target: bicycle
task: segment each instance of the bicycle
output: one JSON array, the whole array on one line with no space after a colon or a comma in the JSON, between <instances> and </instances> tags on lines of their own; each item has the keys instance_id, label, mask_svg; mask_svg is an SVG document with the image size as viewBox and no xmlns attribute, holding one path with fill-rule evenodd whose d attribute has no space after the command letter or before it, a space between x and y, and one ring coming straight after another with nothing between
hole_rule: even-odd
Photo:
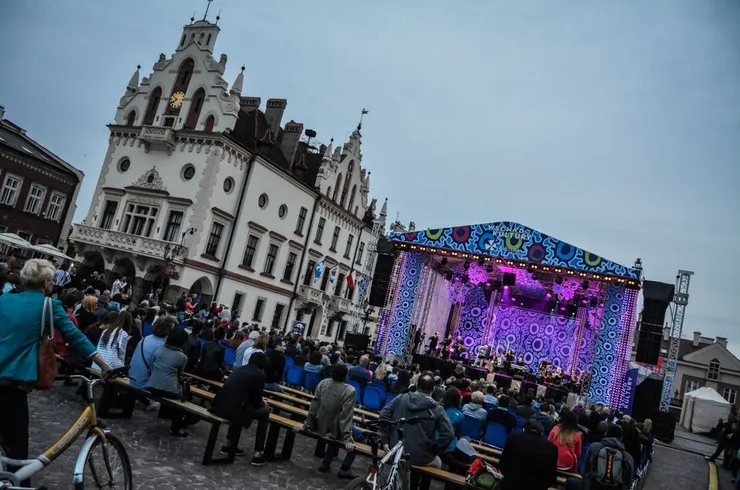
<instances>
[{"instance_id":1,"label":"bicycle","mask_svg":"<svg viewBox=\"0 0 740 490\"><path fill-rule=\"evenodd\" d=\"M77 420L64 435L42 454L33 459L17 460L6 457L0 446L0 490L39 490L44 487L21 487L21 482L30 478L52 463L74 443L87 428L87 435L76 461L73 477L74 490L82 490L86 488L120 488L124 490L133 490L132 471L126 450L121 441L107 430L98 419L93 394L93 388L101 380L92 380L80 375L57 376L57 380L78 379L83 382L85 399L87 406ZM10 466L19 467L15 472L11 472L6 468ZM112 455L117 456L118 460L114 461ZM118 374L115 369L111 374ZM99 448L101 455L96 454ZM121 463L114 467L115 462ZM119 475L122 480L119 484Z\"/></svg>"},{"instance_id":2,"label":"bicycle","mask_svg":"<svg viewBox=\"0 0 740 490\"><path fill-rule=\"evenodd\" d=\"M416 416L389 421L383 420L370 424L370 430L362 431L371 447L372 461L367 476L361 476L351 481L346 490L407 490L410 486L409 456L403 444L404 437L403 424L414 424L421 421L434 420L434 417L420 417ZM381 436L377 431L382 423L395 426L398 436L398 443L392 448L380 460L378 456ZM378 483L378 475L381 475L391 460L392 462L388 468L388 476L383 478L384 482Z\"/></svg>"}]
</instances>

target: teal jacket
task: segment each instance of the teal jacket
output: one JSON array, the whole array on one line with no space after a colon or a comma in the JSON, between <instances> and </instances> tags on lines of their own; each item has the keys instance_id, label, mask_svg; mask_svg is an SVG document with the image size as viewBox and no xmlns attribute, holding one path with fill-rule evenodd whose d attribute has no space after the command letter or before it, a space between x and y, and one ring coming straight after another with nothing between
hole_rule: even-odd
<instances>
[{"instance_id":1,"label":"teal jacket","mask_svg":"<svg viewBox=\"0 0 740 490\"><path fill-rule=\"evenodd\" d=\"M41 333L41 319L44 296L41 291L28 291L16 294L7 293L0 296L0 379L19 382L32 383L37 380L38 354L38 345ZM77 327L73 324L60 301L52 299L54 326L74 352L86 359L92 356L97 352L96 348ZM43 331L48 334L49 319Z\"/></svg>"}]
</instances>

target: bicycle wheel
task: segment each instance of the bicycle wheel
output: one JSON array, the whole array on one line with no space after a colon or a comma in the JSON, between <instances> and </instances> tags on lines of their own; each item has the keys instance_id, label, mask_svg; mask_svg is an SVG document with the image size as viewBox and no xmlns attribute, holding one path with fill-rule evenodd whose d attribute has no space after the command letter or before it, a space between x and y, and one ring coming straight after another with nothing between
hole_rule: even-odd
<instances>
[{"instance_id":1,"label":"bicycle wheel","mask_svg":"<svg viewBox=\"0 0 740 490\"><path fill-rule=\"evenodd\" d=\"M372 490L372 485L366 481L366 476L360 476L360 477L353 479L349 484L345 490Z\"/></svg>"},{"instance_id":2,"label":"bicycle wheel","mask_svg":"<svg viewBox=\"0 0 740 490\"><path fill-rule=\"evenodd\" d=\"M80 481L75 483L75 490L94 489L110 489L133 490L132 473L130 461L124 446L120 440L109 433L104 441L98 436L85 456L84 470Z\"/></svg>"}]
</instances>

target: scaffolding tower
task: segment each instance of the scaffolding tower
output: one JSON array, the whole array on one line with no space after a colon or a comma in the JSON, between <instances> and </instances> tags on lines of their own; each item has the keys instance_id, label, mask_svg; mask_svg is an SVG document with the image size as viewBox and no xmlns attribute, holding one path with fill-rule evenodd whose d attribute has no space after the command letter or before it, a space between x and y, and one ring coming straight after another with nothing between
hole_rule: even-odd
<instances>
[{"instance_id":1,"label":"scaffolding tower","mask_svg":"<svg viewBox=\"0 0 740 490\"><path fill-rule=\"evenodd\" d=\"M669 411L672 388L677 363L682 332L685 309L688 303L690 278L694 273L690 271L679 270L676 279L676 285L673 300L674 305L671 310L672 316L672 323L669 348L668 357L664 365L664 376L663 387L659 409L663 412Z\"/></svg>"}]
</instances>

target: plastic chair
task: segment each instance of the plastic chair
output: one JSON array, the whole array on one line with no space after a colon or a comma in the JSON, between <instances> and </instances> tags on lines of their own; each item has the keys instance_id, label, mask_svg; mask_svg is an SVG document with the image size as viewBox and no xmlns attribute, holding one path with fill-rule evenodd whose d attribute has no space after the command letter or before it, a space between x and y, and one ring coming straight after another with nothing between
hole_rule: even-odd
<instances>
[{"instance_id":1,"label":"plastic chair","mask_svg":"<svg viewBox=\"0 0 740 490\"><path fill-rule=\"evenodd\" d=\"M285 357L285 364L283 372L283 380L285 380L287 375L288 369L291 366L295 365L295 361L294 359L289 357Z\"/></svg>"},{"instance_id":2,"label":"plastic chair","mask_svg":"<svg viewBox=\"0 0 740 490\"><path fill-rule=\"evenodd\" d=\"M507 429L504 425L493 422L489 422L486 426L485 432L483 438L484 442L490 445L503 449L505 445L508 434Z\"/></svg>"},{"instance_id":3,"label":"plastic chair","mask_svg":"<svg viewBox=\"0 0 740 490\"><path fill-rule=\"evenodd\" d=\"M584 464L585 464L586 454L588 449L590 445L590 443L584 443L582 447L582 450L577 462L577 468L579 473L582 473Z\"/></svg>"},{"instance_id":4,"label":"plastic chair","mask_svg":"<svg viewBox=\"0 0 740 490\"><path fill-rule=\"evenodd\" d=\"M380 410L383 406L385 399L385 394L379 389L374 386L370 386L365 388L363 396L363 405L368 408L374 410Z\"/></svg>"},{"instance_id":5,"label":"plastic chair","mask_svg":"<svg viewBox=\"0 0 740 490\"><path fill-rule=\"evenodd\" d=\"M397 396L397 394L388 392L386 395L385 401L385 405L386 405L390 404L393 399Z\"/></svg>"},{"instance_id":6,"label":"plastic chair","mask_svg":"<svg viewBox=\"0 0 740 490\"><path fill-rule=\"evenodd\" d=\"M348 380L347 384L351 386L355 389L356 402L358 405L362 405L362 388L357 382Z\"/></svg>"},{"instance_id":7,"label":"plastic chair","mask_svg":"<svg viewBox=\"0 0 740 490\"><path fill-rule=\"evenodd\" d=\"M299 387L303 387L304 372L303 366L297 366L293 365L288 367L286 377L286 382L290 385Z\"/></svg>"},{"instance_id":8,"label":"plastic chair","mask_svg":"<svg viewBox=\"0 0 740 490\"><path fill-rule=\"evenodd\" d=\"M482 426L483 422L479 419L466 414L463 421L462 434L469 437L474 440L479 440L482 432Z\"/></svg>"},{"instance_id":9,"label":"plastic chair","mask_svg":"<svg viewBox=\"0 0 740 490\"><path fill-rule=\"evenodd\" d=\"M142 325L142 337L147 337L147 336L152 334L152 330L153 331L151 322L143 322Z\"/></svg>"},{"instance_id":10,"label":"plastic chair","mask_svg":"<svg viewBox=\"0 0 740 490\"><path fill-rule=\"evenodd\" d=\"M308 371L306 371L304 378L303 386L306 390L310 392L314 392L317 386L321 380L320 374Z\"/></svg>"},{"instance_id":11,"label":"plastic chair","mask_svg":"<svg viewBox=\"0 0 740 490\"><path fill-rule=\"evenodd\" d=\"M233 367L234 365L236 354L236 349L229 347L228 346L225 350L224 357L224 364L228 365Z\"/></svg>"}]
</instances>

